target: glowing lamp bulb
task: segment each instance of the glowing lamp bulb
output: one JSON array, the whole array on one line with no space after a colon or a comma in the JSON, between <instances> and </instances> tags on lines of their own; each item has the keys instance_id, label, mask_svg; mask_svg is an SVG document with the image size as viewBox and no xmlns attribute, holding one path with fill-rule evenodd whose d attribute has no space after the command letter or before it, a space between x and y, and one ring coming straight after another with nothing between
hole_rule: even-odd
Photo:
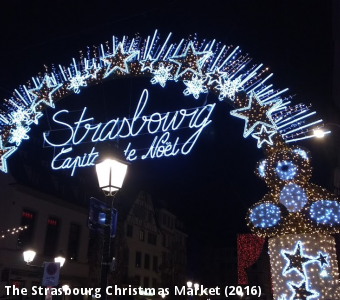
<instances>
[{"instance_id":1,"label":"glowing lamp bulb","mask_svg":"<svg viewBox=\"0 0 340 300\"><path fill-rule=\"evenodd\" d=\"M325 134L324 130L320 129L315 129L314 132L314 136L318 138L322 138L326 135Z\"/></svg>"}]
</instances>

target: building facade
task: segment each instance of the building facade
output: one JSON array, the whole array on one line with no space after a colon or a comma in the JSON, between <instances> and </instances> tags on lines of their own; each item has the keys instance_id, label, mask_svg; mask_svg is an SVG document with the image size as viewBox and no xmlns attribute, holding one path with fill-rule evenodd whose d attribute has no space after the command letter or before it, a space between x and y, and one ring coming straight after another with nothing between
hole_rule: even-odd
<instances>
[{"instance_id":1,"label":"building facade","mask_svg":"<svg viewBox=\"0 0 340 300\"><path fill-rule=\"evenodd\" d=\"M135 286L140 286L146 288L152 288L172 286L178 282L185 285L186 273L186 240L187 236L184 232L183 225L174 214L163 208L159 209L155 209L150 195L142 191L138 194L129 211L125 223L125 229L126 241L128 250L127 279L126 283Z\"/></svg>"},{"instance_id":2,"label":"building facade","mask_svg":"<svg viewBox=\"0 0 340 300\"><path fill-rule=\"evenodd\" d=\"M4 238L0 238L0 297L6 294L5 286L16 286L20 288L26 288L31 299L43 299L30 294L32 286L41 286L43 271L43 262L53 262L55 257L61 255L67 259L61 270L58 287L65 285L75 288L91 288L99 287L101 253L103 242L102 235L88 229L88 210L87 205L81 205L64 200L62 197L52 196L37 189L17 183L10 175L1 173L0 178L1 198L0 221L0 231L4 231ZM176 280L185 280L186 272L186 236L183 230L183 226L172 213L164 209L155 210L151 196L144 192L140 192L135 199L124 200L124 206L118 213L117 235L112 241L112 254L114 260L109 277L109 284L150 288L164 287L165 281L169 279L169 274L176 275ZM30 266L26 264L23 258L23 251L33 249L37 254ZM7 229L17 228L20 226L28 228L10 235L6 234ZM180 259L181 265L177 262L170 265L169 260L175 253ZM25 297L6 295L7 299L22 299ZM78 299L88 298L80 295L67 298ZM178 242L181 246L177 247Z\"/></svg>"},{"instance_id":3,"label":"building facade","mask_svg":"<svg viewBox=\"0 0 340 300\"><path fill-rule=\"evenodd\" d=\"M61 269L59 286L66 284L75 287L86 287L88 283L88 271L87 256L89 233L87 226L87 210L73 204L16 183L9 175L0 173L1 192L0 228L4 231L21 226L27 226L27 229L0 239L0 272L1 276L0 289L0 295L5 295L5 285L24 287L31 291L32 286L41 286L42 272L42 266L44 262L53 262L55 257L61 254L67 261ZM28 266L23 260L23 251L33 249L37 254L32 264L37 267ZM6 298L18 299L21 297L10 297Z\"/></svg>"}]
</instances>

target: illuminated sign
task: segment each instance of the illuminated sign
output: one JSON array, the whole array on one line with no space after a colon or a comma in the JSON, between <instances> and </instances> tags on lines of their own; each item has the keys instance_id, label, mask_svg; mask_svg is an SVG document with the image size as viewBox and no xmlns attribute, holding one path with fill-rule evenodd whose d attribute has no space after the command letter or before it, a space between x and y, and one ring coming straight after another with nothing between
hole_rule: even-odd
<instances>
[{"instance_id":1,"label":"illuminated sign","mask_svg":"<svg viewBox=\"0 0 340 300\"><path fill-rule=\"evenodd\" d=\"M131 142L130 141L123 153L128 161L133 161L137 159L156 158L174 156L178 154L186 155L191 151L202 131L211 122L210 116L216 104L208 104L204 106L192 109L183 109L173 112L160 113L156 112L149 116L143 115L143 111L147 103L149 95L148 90L144 89L137 105L134 115L132 119L122 118L116 118L112 119L106 123L94 123L94 117L87 117L87 107L83 109L79 119L74 122L65 121L70 113L68 110L60 110L53 115L53 121L61 126L64 133L60 142L60 134L54 137L57 141L53 141L53 135L50 131L43 134L44 140L49 146L56 147L62 149L55 156L51 163L52 169L72 169L71 175L73 176L76 168L81 167L93 166L96 159L99 155L94 145L90 153L86 153L82 156L71 157L74 146L83 143L95 143L110 140L130 138L146 133L154 136L151 144L147 146L144 154L138 156ZM184 139L177 136L173 137L171 133L185 127L194 130L189 137Z\"/></svg>"}]
</instances>

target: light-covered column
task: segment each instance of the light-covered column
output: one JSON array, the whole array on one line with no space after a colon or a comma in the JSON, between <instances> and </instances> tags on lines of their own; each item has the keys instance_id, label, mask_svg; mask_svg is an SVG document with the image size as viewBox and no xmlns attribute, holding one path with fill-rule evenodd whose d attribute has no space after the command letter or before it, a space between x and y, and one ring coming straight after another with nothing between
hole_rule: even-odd
<instances>
[{"instance_id":1,"label":"light-covered column","mask_svg":"<svg viewBox=\"0 0 340 300\"><path fill-rule=\"evenodd\" d=\"M290 234L269 238L269 249L273 288L274 296L274 300L311 299L318 299L322 300L333 299L340 299L340 290L338 266L334 239L331 235L311 234Z\"/></svg>"}]
</instances>

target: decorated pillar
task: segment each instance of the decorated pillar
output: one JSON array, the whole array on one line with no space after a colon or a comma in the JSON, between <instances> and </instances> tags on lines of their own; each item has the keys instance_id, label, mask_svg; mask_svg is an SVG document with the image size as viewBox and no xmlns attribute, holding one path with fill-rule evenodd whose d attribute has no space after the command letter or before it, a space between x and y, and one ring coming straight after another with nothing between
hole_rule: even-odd
<instances>
[{"instance_id":1,"label":"decorated pillar","mask_svg":"<svg viewBox=\"0 0 340 300\"><path fill-rule=\"evenodd\" d=\"M266 158L258 163L256 172L259 177L264 179L270 190L261 200L250 208L247 216L248 224L252 231L261 237L269 237L269 250L274 298L275 300L320 299L340 299L340 289L338 265L335 246L335 241L331 234L339 232L340 224L340 204L338 199L324 189L309 182L312 173L309 151L300 147L289 147L285 144L277 141L275 146L265 148Z\"/></svg>"},{"instance_id":2,"label":"decorated pillar","mask_svg":"<svg viewBox=\"0 0 340 300\"><path fill-rule=\"evenodd\" d=\"M335 299L339 299L339 276L334 237L328 235L314 234L292 234L275 237L269 239L269 247L274 299Z\"/></svg>"}]
</instances>

